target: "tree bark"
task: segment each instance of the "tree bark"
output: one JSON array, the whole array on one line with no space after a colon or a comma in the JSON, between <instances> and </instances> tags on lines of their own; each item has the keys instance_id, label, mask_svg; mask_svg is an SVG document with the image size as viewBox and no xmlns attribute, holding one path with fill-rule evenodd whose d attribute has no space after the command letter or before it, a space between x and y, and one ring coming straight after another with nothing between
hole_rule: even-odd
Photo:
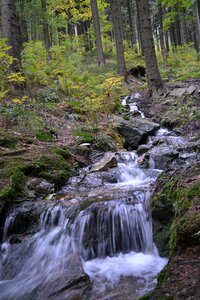
<instances>
[{"instance_id":1,"label":"tree bark","mask_svg":"<svg viewBox=\"0 0 200 300\"><path fill-rule=\"evenodd\" d=\"M117 55L118 71L119 75L125 75L126 71L125 61L124 56L124 51L122 35L122 30L120 25L121 23L120 17L121 15L121 10L120 1L118 0L110 0L111 11L113 26L114 34L115 38L116 54Z\"/></svg>"},{"instance_id":2,"label":"tree bark","mask_svg":"<svg viewBox=\"0 0 200 300\"><path fill-rule=\"evenodd\" d=\"M164 37L163 22L163 12L161 4L159 4L158 6L158 10L159 26L159 32L160 42L162 54L164 65L166 68L167 64L167 53L165 45Z\"/></svg>"},{"instance_id":3,"label":"tree bark","mask_svg":"<svg viewBox=\"0 0 200 300\"><path fill-rule=\"evenodd\" d=\"M101 35L100 27L99 16L98 11L97 0L90 0L92 12L93 21L95 32L96 39L97 55L97 61L99 66L105 65L105 61L103 53L103 49Z\"/></svg>"},{"instance_id":4,"label":"tree bark","mask_svg":"<svg viewBox=\"0 0 200 300\"><path fill-rule=\"evenodd\" d=\"M46 18L47 12L46 4L46 0L41 0L42 11L43 15L43 27L44 39L45 47L48 53L48 51L51 45L50 41L49 32L49 27L48 22Z\"/></svg>"},{"instance_id":5,"label":"tree bark","mask_svg":"<svg viewBox=\"0 0 200 300\"><path fill-rule=\"evenodd\" d=\"M138 10L140 25L141 33L141 37L142 41L145 60L146 65L147 81L149 89L153 97L157 97L164 92L164 85L159 72L155 51L153 39L152 29L150 16L150 12L148 0L139 0L138 3Z\"/></svg>"},{"instance_id":6,"label":"tree bark","mask_svg":"<svg viewBox=\"0 0 200 300\"><path fill-rule=\"evenodd\" d=\"M7 44L12 47L10 48L12 49L8 50L8 54L12 56L17 59L13 64L10 69L16 70L18 67L20 59L20 35L19 22L18 18L16 14L15 0L2 0L1 3L1 12L2 32L2 36L7 39Z\"/></svg>"},{"instance_id":7,"label":"tree bark","mask_svg":"<svg viewBox=\"0 0 200 300\"><path fill-rule=\"evenodd\" d=\"M130 31L131 42L134 47L136 47L136 32L134 20L133 7L132 2L131 0L127 0L127 8L129 21Z\"/></svg>"}]
</instances>

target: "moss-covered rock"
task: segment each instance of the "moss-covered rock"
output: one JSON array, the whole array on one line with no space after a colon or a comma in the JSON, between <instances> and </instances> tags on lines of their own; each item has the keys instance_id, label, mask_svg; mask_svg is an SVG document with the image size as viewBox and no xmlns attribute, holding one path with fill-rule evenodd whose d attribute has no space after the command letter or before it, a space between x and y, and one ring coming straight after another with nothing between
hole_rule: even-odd
<instances>
[{"instance_id":1,"label":"moss-covered rock","mask_svg":"<svg viewBox=\"0 0 200 300\"><path fill-rule=\"evenodd\" d=\"M173 173L169 173L161 176L158 181L157 186L153 200L154 232L154 239L156 243L161 248L161 252L166 253L166 247L170 258L169 263L159 275L157 288L152 294L146 296L148 300L167 299L199 299L200 293L198 293L200 271L199 266L200 236L200 165L198 162L192 166L185 166ZM164 211L162 212L165 208L168 213L168 218ZM171 208L174 214L169 214ZM160 245L158 241L160 237Z\"/></svg>"},{"instance_id":2,"label":"moss-covered rock","mask_svg":"<svg viewBox=\"0 0 200 300\"><path fill-rule=\"evenodd\" d=\"M28 176L36 176L41 177L48 180L53 183L55 183L55 187L57 188L61 186L68 179L70 175L70 166L69 164L63 156L55 154L55 148L52 152L46 155L43 155L39 158L33 162L29 163L29 162L25 164L24 169L24 173ZM68 156L69 154L61 149L59 151L57 147L56 152L62 153L64 156Z\"/></svg>"},{"instance_id":3,"label":"moss-covered rock","mask_svg":"<svg viewBox=\"0 0 200 300\"><path fill-rule=\"evenodd\" d=\"M17 165L18 164L9 163L4 170L3 175L7 179L4 186L0 192L0 202L1 208L5 202L5 201L9 201L13 200L18 197L23 196L24 196L25 174L24 176L23 170L23 166L21 164Z\"/></svg>"}]
</instances>

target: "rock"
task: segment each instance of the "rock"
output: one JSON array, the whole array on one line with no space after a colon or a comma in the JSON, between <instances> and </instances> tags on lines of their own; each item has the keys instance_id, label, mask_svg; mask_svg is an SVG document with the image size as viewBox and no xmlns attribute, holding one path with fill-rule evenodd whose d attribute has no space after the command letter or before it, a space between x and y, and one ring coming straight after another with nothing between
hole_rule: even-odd
<instances>
[{"instance_id":1,"label":"rock","mask_svg":"<svg viewBox=\"0 0 200 300\"><path fill-rule=\"evenodd\" d=\"M137 147L141 144L146 142L148 136L155 133L160 127L160 125L156 123L148 121L147 119L135 118L130 118L130 120L129 121L125 120L121 117L115 117L113 118L114 126L118 131L121 136L125 139L124 143L124 147L127 149L137 149Z\"/></svg>"},{"instance_id":2,"label":"rock","mask_svg":"<svg viewBox=\"0 0 200 300\"><path fill-rule=\"evenodd\" d=\"M77 254L70 255L66 265L66 269L64 273L62 270L53 273L49 280L39 288L37 295L34 299L53 300L61 300L65 299L70 300L84 300L88 299L89 293L91 289L91 283L88 275L84 272L80 258Z\"/></svg>"},{"instance_id":3,"label":"rock","mask_svg":"<svg viewBox=\"0 0 200 300\"><path fill-rule=\"evenodd\" d=\"M149 150L150 150L152 146L147 144L143 144L139 146L137 150L137 153L139 156L145 153Z\"/></svg>"},{"instance_id":4,"label":"rock","mask_svg":"<svg viewBox=\"0 0 200 300\"><path fill-rule=\"evenodd\" d=\"M177 88L173 90L172 90L169 95L175 97L179 97L183 96L184 92L185 94L187 90L186 88Z\"/></svg>"},{"instance_id":5,"label":"rock","mask_svg":"<svg viewBox=\"0 0 200 300\"><path fill-rule=\"evenodd\" d=\"M54 192L54 184L51 183L46 180L45 180L41 178L30 178L27 183L27 187L29 191L29 192L31 195L30 191L34 191L34 194L37 196L45 196Z\"/></svg>"},{"instance_id":6,"label":"rock","mask_svg":"<svg viewBox=\"0 0 200 300\"><path fill-rule=\"evenodd\" d=\"M97 162L93 164L90 170L91 172L104 171L108 170L109 168L116 167L117 165L117 161L116 157L114 153L108 152L109 153L105 153L105 154L102 159L101 159Z\"/></svg>"},{"instance_id":7,"label":"rock","mask_svg":"<svg viewBox=\"0 0 200 300\"><path fill-rule=\"evenodd\" d=\"M187 94L191 95L195 92L196 88L196 87L192 85L193 86L189 86L186 91Z\"/></svg>"},{"instance_id":8,"label":"rock","mask_svg":"<svg viewBox=\"0 0 200 300\"><path fill-rule=\"evenodd\" d=\"M83 143L78 146L81 148L86 148L91 147L91 143Z\"/></svg>"}]
</instances>

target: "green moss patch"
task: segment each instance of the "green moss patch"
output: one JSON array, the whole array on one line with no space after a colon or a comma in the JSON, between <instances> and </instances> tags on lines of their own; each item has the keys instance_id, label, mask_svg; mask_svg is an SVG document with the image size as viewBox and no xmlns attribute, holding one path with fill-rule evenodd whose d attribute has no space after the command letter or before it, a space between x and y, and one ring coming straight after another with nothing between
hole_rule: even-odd
<instances>
[{"instance_id":1,"label":"green moss patch","mask_svg":"<svg viewBox=\"0 0 200 300\"><path fill-rule=\"evenodd\" d=\"M8 168L4 170L3 175L6 176L7 180L7 181L0 193L0 202L3 206L3 203L7 200L13 200L17 197L23 196L24 194L25 175L24 174L22 165L15 165L12 163L11 163L6 167Z\"/></svg>"},{"instance_id":2,"label":"green moss patch","mask_svg":"<svg viewBox=\"0 0 200 300\"><path fill-rule=\"evenodd\" d=\"M29 163L29 162L25 164L24 169L24 173L28 176L32 176L41 177L48 180L56 185L57 188L61 186L68 179L70 175L70 166L68 162L67 162L65 158L69 157L69 153L67 151L63 151L63 149L57 150L60 148L57 148L55 152L54 148L53 151L47 155L43 155L39 158L33 162ZM56 152L59 153L59 154L54 153ZM62 154L64 156L61 156L61 152Z\"/></svg>"}]
</instances>

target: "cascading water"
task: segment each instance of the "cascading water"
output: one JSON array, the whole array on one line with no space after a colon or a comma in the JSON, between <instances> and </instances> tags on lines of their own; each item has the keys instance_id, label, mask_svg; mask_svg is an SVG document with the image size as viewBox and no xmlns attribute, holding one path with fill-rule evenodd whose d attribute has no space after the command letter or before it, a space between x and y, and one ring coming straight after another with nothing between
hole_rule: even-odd
<instances>
[{"instance_id":1,"label":"cascading water","mask_svg":"<svg viewBox=\"0 0 200 300\"><path fill-rule=\"evenodd\" d=\"M141 169L137 163L138 159L136 153L122 152L116 154L118 166L112 170L115 183L107 182L100 184L98 188L91 190L89 183L99 176L106 178L105 174L110 172L95 172L92 179L87 175L81 180L72 180L70 185L65 189L71 196L70 200L76 198L75 205L52 204L42 212L40 219L40 230L32 236L22 237L19 243L13 243L9 240L18 211L13 212L7 217L4 228L4 238L1 246L0 289L0 300L6 300L41 299L38 293L41 289L54 279L55 274L62 276L67 272L71 257L75 252L80 256L85 271L90 277L93 283L93 290L89 299L119 299L138 299L139 295L155 287L156 281L156 275L166 263L166 259L160 258L152 239L152 229L150 207L150 201L153 185L160 171L153 169ZM87 191L84 185L84 181L87 182ZM70 194L73 190L73 195Z\"/></svg>"}]
</instances>

